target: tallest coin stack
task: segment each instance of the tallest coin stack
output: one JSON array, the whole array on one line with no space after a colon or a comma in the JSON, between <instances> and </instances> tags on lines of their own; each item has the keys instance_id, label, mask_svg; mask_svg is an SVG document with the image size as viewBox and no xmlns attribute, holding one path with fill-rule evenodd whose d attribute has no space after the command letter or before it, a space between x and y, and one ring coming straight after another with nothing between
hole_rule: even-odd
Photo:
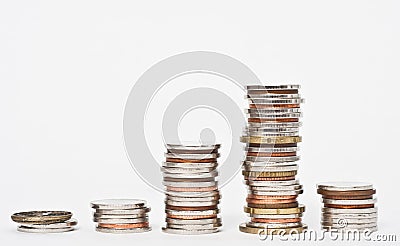
<instances>
[{"instance_id":1,"label":"tallest coin stack","mask_svg":"<svg viewBox=\"0 0 400 246\"><path fill-rule=\"evenodd\" d=\"M288 85L268 86L254 85L247 87L247 97L250 107L246 109L248 124L240 141L245 142L246 157L243 163L242 171L248 190L247 205L243 210L252 218L249 222L241 224L239 228L242 232L258 234L262 229L262 233L273 234L285 232L292 233L298 233L307 228L302 222L302 217L305 207L297 202L297 197L304 191L295 176L297 173L299 156L297 155L298 145L301 140L299 129L302 123L298 120L301 116L300 105L304 101L298 93L300 85Z\"/></svg>"}]
</instances>

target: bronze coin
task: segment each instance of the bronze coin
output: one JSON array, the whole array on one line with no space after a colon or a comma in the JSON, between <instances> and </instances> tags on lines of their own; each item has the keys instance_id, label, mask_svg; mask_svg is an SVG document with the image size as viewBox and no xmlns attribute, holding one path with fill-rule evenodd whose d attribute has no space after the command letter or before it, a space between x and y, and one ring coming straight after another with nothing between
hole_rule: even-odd
<instances>
[{"instance_id":1,"label":"bronze coin","mask_svg":"<svg viewBox=\"0 0 400 246\"><path fill-rule=\"evenodd\" d=\"M297 143L293 143L279 144L266 144L252 143L248 143L249 147L258 148L282 148L293 147L297 147Z\"/></svg>"},{"instance_id":2,"label":"bronze coin","mask_svg":"<svg viewBox=\"0 0 400 246\"><path fill-rule=\"evenodd\" d=\"M262 157L281 157L296 156L296 151L294 152L247 152L247 156Z\"/></svg>"},{"instance_id":3,"label":"bronze coin","mask_svg":"<svg viewBox=\"0 0 400 246\"><path fill-rule=\"evenodd\" d=\"M361 195L347 196L343 196L327 195L323 195L322 198L326 199L343 200L360 200L369 199L373 199L373 195Z\"/></svg>"},{"instance_id":4,"label":"bronze coin","mask_svg":"<svg viewBox=\"0 0 400 246\"><path fill-rule=\"evenodd\" d=\"M372 195L376 193L376 191L375 189L363 190L342 191L334 191L319 189L317 189L317 193L322 195L341 196L357 196L361 195L364 196Z\"/></svg>"},{"instance_id":5,"label":"bronze coin","mask_svg":"<svg viewBox=\"0 0 400 246\"><path fill-rule=\"evenodd\" d=\"M167 163L168 162L179 163L206 163L217 162L217 160L216 158L200 159L188 159L172 158L166 158Z\"/></svg>"},{"instance_id":6,"label":"bronze coin","mask_svg":"<svg viewBox=\"0 0 400 246\"><path fill-rule=\"evenodd\" d=\"M246 198L246 202L253 204L270 204L287 203L292 203L296 202L296 199L256 199Z\"/></svg>"},{"instance_id":7,"label":"bronze coin","mask_svg":"<svg viewBox=\"0 0 400 246\"><path fill-rule=\"evenodd\" d=\"M249 108L252 109L256 109L254 108L260 109L277 108L300 108L300 104L249 104Z\"/></svg>"},{"instance_id":8,"label":"bronze coin","mask_svg":"<svg viewBox=\"0 0 400 246\"><path fill-rule=\"evenodd\" d=\"M210 206L206 206L192 207L184 206L186 207L180 206L178 206L166 205L166 209L181 211L197 211L210 210L214 210L218 208L218 205Z\"/></svg>"},{"instance_id":9,"label":"bronze coin","mask_svg":"<svg viewBox=\"0 0 400 246\"><path fill-rule=\"evenodd\" d=\"M370 208L374 208L374 204L367 204L351 205L345 205L329 204L324 204L324 206L330 208L347 209L357 209Z\"/></svg>"},{"instance_id":10,"label":"bronze coin","mask_svg":"<svg viewBox=\"0 0 400 246\"><path fill-rule=\"evenodd\" d=\"M295 180L295 176L278 177L248 177L244 176L245 180L256 181L282 181Z\"/></svg>"},{"instance_id":11,"label":"bronze coin","mask_svg":"<svg viewBox=\"0 0 400 246\"><path fill-rule=\"evenodd\" d=\"M168 218L176 219L191 220L204 219L213 218L217 218L217 214L205 215L172 215L167 213L166 216Z\"/></svg>"},{"instance_id":12,"label":"bronze coin","mask_svg":"<svg viewBox=\"0 0 400 246\"><path fill-rule=\"evenodd\" d=\"M273 119L259 118L248 118L248 122L251 123L264 123L281 122L297 122L300 120L297 118L277 118Z\"/></svg>"},{"instance_id":13,"label":"bronze coin","mask_svg":"<svg viewBox=\"0 0 400 246\"><path fill-rule=\"evenodd\" d=\"M293 218L279 219L275 219L257 218L251 218L252 223L253 222L260 223L294 223L301 222L301 218Z\"/></svg>"},{"instance_id":14,"label":"bronze coin","mask_svg":"<svg viewBox=\"0 0 400 246\"><path fill-rule=\"evenodd\" d=\"M217 186L203 187L176 187L166 186L167 191L171 191L186 192L204 192L218 190L218 188Z\"/></svg>"},{"instance_id":15,"label":"bronze coin","mask_svg":"<svg viewBox=\"0 0 400 246\"><path fill-rule=\"evenodd\" d=\"M298 202L294 202L290 203L285 203L267 204L261 204L247 203L247 207L252 208L269 209L276 209L293 208L298 207Z\"/></svg>"},{"instance_id":16,"label":"bronze coin","mask_svg":"<svg viewBox=\"0 0 400 246\"><path fill-rule=\"evenodd\" d=\"M212 149L197 149L199 150L193 149L176 149L172 150L168 150L168 153L181 154L209 154L218 153L218 149L210 150Z\"/></svg>"},{"instance_id":17,"label":"bronze coin","mask_svg":"<svg viewBox=\"0 0 400 246\"><path fill-rule=\"evenodd\" d=\"M149 227L149 222L143 222L141 223L122 224L115 224L99 223L98 226L104 228L121 229L127 229L138 228Z\"/></svg>"},{"instance_id":18,"label":"bronze coin","mask_svg":"<svg viewBox=\"0 0 400 246\"><path fill-rule=\"evenodd\" d=\"M260 195L248 194L248 196L247 197L251 199L266 199L264 200L273 199L295 199L299 196L295 195L290 195L274 196L266 196Z\"/></svg>"}]
</instances>

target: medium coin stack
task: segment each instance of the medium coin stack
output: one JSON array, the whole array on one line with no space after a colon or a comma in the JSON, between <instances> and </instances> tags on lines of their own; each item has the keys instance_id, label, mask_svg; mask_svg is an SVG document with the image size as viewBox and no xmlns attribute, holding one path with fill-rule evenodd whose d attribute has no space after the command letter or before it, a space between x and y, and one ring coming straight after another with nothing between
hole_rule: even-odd
<instances>
[{"instance_id":1,"label":"medium coin stack","mask_svg":"<svg viewBox=\"0 0 400 246\"><path fill-rule=\"evenodd\" d=\"M93 221L97 223L96 231L100 232L111 233L130 233L147 232L151 230L151 228L149 224L148 215L147 215L151 208L146 206L146 201L142 200L134 199L106 199L104 200L99 200L91 202L91 207L95 209L93 216Z\"/></svg>"},{"instance_id":2,"label":"medium coin stack","mask_svg":"<svg viewBox=\"0 0 400 246\"><path fill-rule=\"evenodd\" d=\"M298 203L297 198L303 191L302 186L296 178L299 157L296 153L299 149L297 145L301 140L299 129L302 123L298 120L301 116L300 105L304 101L298 93L300 85L255 86L247 86L247 97L250 107L246 109L248 124L240 141L245 143L246 158L243 163L242 171L248 190L247 205L243 210L251 217L250 221L239 226L240 231L257 234L261 229L265 233L277 233L288 232L299 233L308 227L302 223L302 215L306 207Z\"/></svg>"},{"instance_id":3,"label":"medium coin stack","mask_svg":"<svg viewBox=\"0 0 400 246\"><path fill-rule=\"evenodd\" d=\"M165 154L166 160L162 165L161 170L163 173L163 183L165 187L166 226L161 229L166 233L181 234L206 234L218 232L221 225L221 219L218 217L219 211L218 207L220 196L216 179L218 175L217 166L218 166L217 159L219 155L218 151L220 144L210 145L190 145L166 144L167 152Z\"/></svg>"},{"instance_id":4,"label":"medium coin stack","mask_svg":"<svg viewBox=\"0 0 400 246\"><path fill-rule=\"evenodd\" d=\"M357 230L362 231L366 230L373 231L377 231L377 208L375 205L377 199L373 197L376 192L372 184L367 183L349 182L330 182L328 183L321 183L317 185L317 192L322 195L323 209L322 207L321 225L323 229L341 231Z\"/></svg>"},{"instance_id":5,"label":"medium coin stack","mask_svg":"<svg viewBox=\"0 0 400 246\"><path fill-rule=\"evenodd\" d=\"M77 220L72 218L72 213L67 211L31 211L27 212L14 213L11 217L13 221L18 223L19 225L16 229L21 232L42 233L54 233L65 232L74 230L74 226L77 225Z\"/></svg>"}]
</instances>

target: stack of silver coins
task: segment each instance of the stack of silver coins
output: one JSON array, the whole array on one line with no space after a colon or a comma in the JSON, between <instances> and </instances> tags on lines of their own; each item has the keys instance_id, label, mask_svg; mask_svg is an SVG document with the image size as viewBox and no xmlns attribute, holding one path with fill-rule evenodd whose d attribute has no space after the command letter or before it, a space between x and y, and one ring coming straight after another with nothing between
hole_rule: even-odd
<instances>
[{"instance_id":1,"label":"stack of silver coins","mask_svg":"<svg viewBox=\"0 0 400 246\"><path fill-rule=\"evenodd\" d=\"M265 233L282 233L286 232L299 233L308 227L302 223L302 215L305 209L304 205L299 204L297 200L299 194L303 192L302 186L296 178L298 167L298 162L300 158L297 153L299 149L298 144L301 140L299 129L302 123L298 120L302 115L299 105L304 102L299 93L300 85L289 85L267 86L253 85L255 86L247 86L247 98L249 102L249 107L246 111L248 123L240 140L246 144L245 148L246 156L243 162L242 171L248 191L247 204L244 209L252 220L239 226L240 231L257 234L261 229Z\"/></svg>"},{"instance_id":2,"label":"stack of silver coins","mask_svg":"<svg viewBox=\"0 0 400 246\"><path fill-rule=\"evenodd\" d=\"M148 214L151 208L146 206L146 201L142 200L134 199L107 199L105 200L99 200L91 202L91 207L95 209L93 216L93 221L97 223L96 227L96 231L100 232L111 233L130 233L147 232L151 230L149 223Z\"/></svg>"},{"instance_id":3,"label":"stack of silver coins","mask_svg":"<svg viewBox=\"0 0 400 246\"><path fill-rule=\"evenodd\" d=\"M167 151L165 154L166 160L162 165L161 170L163 174L163 183L165 187L166 226L161 229L166 233L181 234L206 234L218 232L221 225L221 220L218 215L219 211L218 207L220 196L217 179L218 173L217 168L218 164L217 159L219 155L218 151L220 144L206 145L192 145L166 144Z\"/></svg>"},{"instance_id":4,"label":"stack of silver coins","mask_svg":"<svg viewBox=\"0 0 400 246\"><path fill-rule=\"evenodd\" d=\"M363 231L368 230L372 232L377 230L377 215L376 198L373 198L376 192L372 184L355 182L331 182L327 183L321 183L317 185L317 192L322 195L323 209L322 207L321 225L323 229L334 231L346 231L353 230Z\"/></svg>"},{"instance_id":5,"label":"stack of silver coins","mask_svg":"<svg viewBox=\"0 0 400 246\"><path fill-rule=\"evenodd\" d=\"M74 230L74 226L77 225L77 220L72 218L72 213L67 211L31 211L27 212L14 213L11 217L13 221L18 223L19 225L16 229L21 232L42 233L54 233L65 232Z\"/></svg>"}]
</instances>

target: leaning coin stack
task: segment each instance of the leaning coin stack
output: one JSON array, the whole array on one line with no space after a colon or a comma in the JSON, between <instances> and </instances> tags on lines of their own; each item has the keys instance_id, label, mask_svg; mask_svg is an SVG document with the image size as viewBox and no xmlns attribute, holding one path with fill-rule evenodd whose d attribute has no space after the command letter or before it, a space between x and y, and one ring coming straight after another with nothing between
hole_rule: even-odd
<instances>
[{"instance_id":1,"label":"leaning coin stack","mask_svg":"<svg viewBox=\"0 0 400 246\"><path fill-rule=\"evenodd\" d=\"M271 234L286 232L299 233L308 227L302 223L302 215L306 207L298 203L297 198L303 191L302 186L296 178L299 156L297 155L298 145L301 140L299 129L302 123L298 120L301 116L300 105L304 101L298 93L300 85L255 86L247 86L247 98L249 102L249 107L246 111L248 119L248 124L241 139L245 144L246 155L242 170L248 190L247 205L243 210L251 217L250 221L239 226L240 231L257 234L261 229L265 233Z\"/></svg>"},{"instance_id":2,"label":"leaning coin stack","mask_svg":"<svg viewBox=\"0 0 400 246\"><path fill-rule=\"evenodd\" d=\"M54 233L65 232L74 230L74 226L77 225L77 220L72 218L72 213L67 211L31 211L27 212L14 213L11 217L13 221L18 223L19 225L16 229L21 232L42 233Z\"/></svg>"},{"instance_id":3,"label":"leaning coin stack","mask_svg":"<svg viewBox=\"0 0 400 246\"><path fill-rule=\"evenodd\" d=\"M99 200L91 202L91 207L95 209L93 216L93 221L97 223L96 231L100 232L111 233L130 233L147 232L151 230L151 228L149 224L148 215L147 215L151 208L146 206L146 201L142 200L134 199L107 199L105 200Z\"/></svg>"},{"instance_id":4,"label":"leaning coin stack","mask_svg":"<svg viewBox=\"0 0 400 246\"><path fill-rule=\"evenodd\" d=\"M317 187L317 192L322 195L323 208L322 209L321 225L323 229L334 231L342 231L357 230L362 231L366 230L373 231L377 231L377 208L375 205L377 199L373 197L376 192L372 184L367 183L349 182L332 182L328 183L320 183Z\"/></svg>"},{"instance_id":5,"label":"leaning coin stack","mask_svg":"<svg viewBox=\"0 0 400 246\"><path fill-rule=\"evenodd\" d=\"M216 179L218 175L217 166L218 166L217 159L219 156L218 150L221 145L191 145L167 144L166 160L161 167L163 174L163 183L165 187L166 226L161 229L166 233L181 234L206 234L218 232L221 225L221 220L218 216L219 211L218 207L220 196Z\"/></svg>"}]
</instances>

